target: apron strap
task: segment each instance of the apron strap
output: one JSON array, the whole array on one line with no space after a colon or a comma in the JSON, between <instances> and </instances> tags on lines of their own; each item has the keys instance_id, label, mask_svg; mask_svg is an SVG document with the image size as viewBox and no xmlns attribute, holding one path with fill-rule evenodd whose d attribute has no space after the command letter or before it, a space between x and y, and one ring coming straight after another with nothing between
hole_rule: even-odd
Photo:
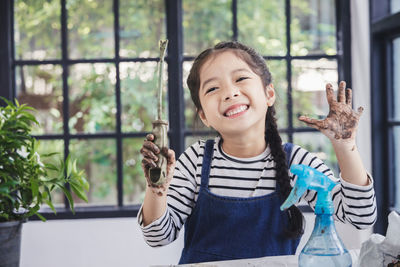
<instances>
[{"instance_id":1,"label":"apron strap","mask_svg":"<svg viewBox=\"0 0 400 267\"><path fill-rule=\"evenodd\" d=\"M212 139L208 140L207 140L205 144L205 148L203 158L201 174L201 188L206 189L208 186L209 177L211 164L212 159L214 150L214 140Z\"/></svg>"},{"instance_id":2,"label":"apron strap","mask_svg":"<svg viewBox=\"0 0 400 267\"><path fill-rule=\"evenodd\" d=\"M294 145L291 143L285 143L284 146L284 150L286 155L287 165L289 169L290 165L289 167L290 164L290 158L292 150Z\"/></svg>"}]
</instances>

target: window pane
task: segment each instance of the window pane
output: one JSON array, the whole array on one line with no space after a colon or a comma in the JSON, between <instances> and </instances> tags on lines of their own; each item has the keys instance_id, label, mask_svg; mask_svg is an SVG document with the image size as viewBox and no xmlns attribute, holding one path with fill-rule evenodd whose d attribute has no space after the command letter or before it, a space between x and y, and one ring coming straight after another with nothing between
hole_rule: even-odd
<instances>
[{"instance_id":1,"label":"window pane","mask_svg":"<svg viewBox=\"0 0 400 267\"><path fill-rule=\"evenodd\" d=\"M157 62L146 62L142 63L120 63L121 92L122 116L122 131L128 132L152 131L152 121L156 120L157 112L157 99L158 73ZM164 70L163 112L162 119L168 119L167 86L167 75L166 71L167 67L165 67Z\"/></svg>"},{"instance_id":2,"label":"window pane","mask_svg":"<svg viewBox=\"0 0 400 267\"><path fill-rule=\"evenodd\" d=\"M116 145L115 140L107 139L96 139L86 140L80 139L78 140L71 140L70 145L70 150L75 159L79 159L77 162L77 167L85 171L90 187L88 195L89 204L87 204L80 199L74 198L75 202L81 205L105 205L109 204L113 205L117 205L117 186Z\"/></svg>"},{"instance_id":3,"label":"window pane","mask_svg":"<svg viewBox=\"0 0 400 267\"><path fill-rule=\"evenodd\" d=\"M90 133L115 131L115 116L116 112L115 93L115 67L111 64L97 63L99 64L75 64L70 67L69 90L69 117L69 125L71 133Z\"/></svg>"},{"instance_id":4,"label":"window pane","mask_svg":"<svg viewBox=\"0 0 400 267\"><path fill-rule=\"evenodd\" d=\"M238 40L249 45L258 51L261 55L285 55L287 50L286 47L286 26L285 5L285 1L279 0L266 1L262 0L250 1L240 0L238 3L238 27L239 31Z\"/></svg>"},{"instance_id":5,"label":"window pane","mask_svg":"<svg viewBox=\"0 0 400 267\"><path fill-rule=\"evenodd\" d=\"M123 177L124 205L136 204L140 204L143 202L146 185L145 177L141 165L142 157L139 151L141 149L143 142L143 138L127 138L123 140Z\"/></svg>"},{"instance_id":6,"label":"window pane","mask_svg":"<svg viewBox=\"0 0 400 267\"><path fill-rule=\"evenodd\" d=\"M395 194L394 195L395 205L396 210L400 210L400 141L399 143L400 137L400 127L394 127L393 130L393 140L394 144L393 151L393 155L394 157L392 165L394 168L394 190Z\"/></svg>"},{"instance_id":7,"label":"window pane","mask_svg":"<svg viewBox=\"0 0 400 267\"><path fill-rule=\"evenodd\" d=\"M393 82L392 80L393 88L393 92L394 96L392 101L392 109L394 113L393 116L395 120L400 120L400 107L399 109L400 101L400 78L396 74L400 73L400 37L394 39L392 44L393 52ZM393 127L393 140L394 144L393 151L394 161L393 159L394 173L394 193L395 209L400 211L400 169L399 165L400 161L400 127Z\"/></svg>"},{"instance_id":8,"label":"window pane","mask_svg":"<svg viewBox=\"0 0 400 267\"><path fill-rule=\"evenodd\" d=\"M283 143L285 143L289 142L289 139L287 134L285 133L279 133L279 134L281 138Z\"/></svg>"},{"instance_id":9,"label":"window pane","mask_svg":"<svg viewBox=\"0 0 400 267\"><path fill-rule=\"evenodd\" d=\"M107 58L114 57L114 30L113 1L107 0L83 0L79 1L67 1L68 21L68 38L69 58L90 58L103 57Z\"/></svg>"},{"instance_id":10,"label":"window pane","mask_svg":"<svg viewBox=\"0 0 400 267\"><path fill-rule=\"evenodd\" d=\"M324 163L335 173L335 177L339 175L338 169L339 170L335 153L333 148L328 138L321 133L317 132L310 132L308 133L294 133L293 138L293 143L300 146L305 149L314 154L319 158L324 161Z\"/></svg>"},{"instance_id":11,"label":"window pane","mask_svg":"<svg viewBox=\"0 0 400 267\"><path fill-rule=\"evenodd\" d=\"M120 57L159 57L158 41L161 39L165 39L166 34L165 29L165 15L164 0L158 0L148 1L144 0L137 0L133 1L120 1Z\"/></svg>"},{"instance_id":12,"label":"window pane","mask_svg":"<svg viewBox=\"0 0 400 267\"><path fill-rule=\"evenodd\" d=\"M271 74L272 78L272 82L274 86L276 94L276 100L274 106L275 106L276 114L275 116L277 120L278 129L286 128L288 127L287 118L288 118L287 111L287 89L288 85L287 80L286 61L282 60L270 60L266 62Z\"/></svg>"},{"instance_id":13,"label":"window pane","mask_svg":"<svg viewBox=\"0 0 400 267\"><path fill-rule=\"evenodd\" d=\"M44 134L48 134L63 133L63 125L62 104L63 100L62 89L62 70L61 66L55 65L39 65L37 66L25 66L16 68L16 92L17 98L20 103L24 103L36 109L33 113L40 124L41 125L33 125L32 133L37 135Z\"/></svg>"},{"instance_id":14,"label":"window pane","mask_svg":"<svg viewBox=\"0 0 400 267\"><path fill-rule=\"evenodd\" d=\"M60 167L60 160L64 160L64 140L39 140L38 152L41 157L41 162L45 164L52 164ZM56 189L51 192L52 201L55 207L64 207L64 196L61 190ZM48 171L48 178L55 177L55 171ZM47 156L46 155L54 152L58 153L57 155Z\"/></svg>"},{"instance_id":15,"label":"window pane","mask_svg":"<svg viewBox=\"0 0 400 267\"><path fill-rule=\"evenodd\" d=\"M60 1L52 1L44 0L30 1L16 0L14 4L14 18L15 26L14 30L15 50L15 55L16 59L36 60L53 59L61 58L61 33L60 14L61 12Z\"/></svg>"},{"instance_id":16,"label":"window pane","mask_svg":"<svg viewBox=\"0 0 400 267\"><path fill-rule=\"evenodd\" d=\"M293 125L296 127L306 127L305 123L298 120L299 115L304 115L316 118L325 118L329 111L329 107L326 98L326 84L330 82L337 91L338 75L336 60L319 59L321 60L292 60L292 66L293 72L292 85L293 89L292 93L293 103Z\"/></svg>"},{"instance_id":17,"label":"window pane","mask_svg":"<svg viewBox=\"0 0 400 267\"><path fill-rule=\"evenodd\" d=\"M299 0L291 2L291 12L292 16L291 27L291 40L292 38L291 51L291 55L300 55L323 54L333 55L337 53L336 44L336 25L335 4L335 0Z\"/></svg>"},{"instance_id":18,"label":"window pane","mask_svg":"<svg viewBox=\"0 0 400 267\"><path fill-rule=\"evenodd\" d=\"M400 11L400 0L391 0L390 5L390 10L392 14L396 13Z\"/></svg>"},{"instance_id":19,"label":"window pane","mask_svg":"<svg viewBox=\"0 0 400 267\"><path fill-rule=\"evenodd\" d=\"M231 1L223 0L203 0L201 1L185 0L183 2L183 18L184 54L186 55L195 56L203 50L223 40L228 40L232 38L232 22Z\"/></svg>"},{"instance_id":20,"label":"window pane","mask_svg":"<svg viewBox=\"0 0 400 267\"><path fill-rule=\"evenodd\" d=\"M400 73L400 37L394 39L392 44L393 52L393 73L393 93L394 97L392 99L391 107L393 114L391 114L394 119L399 120L400 120L400 78L398 74Z\"/></svg>"}]
</instances>

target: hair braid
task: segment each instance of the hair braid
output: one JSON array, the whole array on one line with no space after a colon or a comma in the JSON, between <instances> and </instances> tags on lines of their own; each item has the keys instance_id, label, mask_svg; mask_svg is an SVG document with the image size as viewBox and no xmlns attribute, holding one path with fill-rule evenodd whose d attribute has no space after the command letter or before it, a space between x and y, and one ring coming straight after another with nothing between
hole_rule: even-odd
<instances>
[{"instance_id":1,"label":"hair braid","mask_svg":"<svg viewBox=\"0 0 400 267\"><path fill-rule=\"evenodd\" d=\"M266 143L270 145L271 153L276 163L276 176L277 182L279 186L279 192L283 202L288 196L292 188L290 184L290 178L288 174L288 168L287 164L286 155L282 147L282 141L278 131L275 116L275 109L273 106L268 108L266 119L266 124L265 137ZM300 210L294 205L287 210L289 220L289 224L286 230L286 235L292 238L298 237L302 235L304 231L303 226L303 216Z\"/></svg>"}]
</instances>

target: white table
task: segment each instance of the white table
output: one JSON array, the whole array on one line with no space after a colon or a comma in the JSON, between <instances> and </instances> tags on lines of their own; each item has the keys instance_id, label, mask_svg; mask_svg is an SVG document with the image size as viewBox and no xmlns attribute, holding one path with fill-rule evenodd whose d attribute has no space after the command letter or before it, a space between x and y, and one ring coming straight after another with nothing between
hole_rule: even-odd
<instances>
[{"instance_id":1,"label":"white table","mask_svg":"<svg viewBox=\"0 0 400 267\"><path fill-rule=\"evenodd\" d=\"M208 262L192 264L176 265L158 265L153 267L171 267L175 266L184 267L244 267L242 266L251 267L262 267L266 266L273 267L298 267L298 255L288 255L286 256L281 256L267 257L247 259L233 260L226 261ZM352 258L353 267L357 265L357 261L359 253L359 250L349 250L350 254Z\"/></svg>"}]
</instances>

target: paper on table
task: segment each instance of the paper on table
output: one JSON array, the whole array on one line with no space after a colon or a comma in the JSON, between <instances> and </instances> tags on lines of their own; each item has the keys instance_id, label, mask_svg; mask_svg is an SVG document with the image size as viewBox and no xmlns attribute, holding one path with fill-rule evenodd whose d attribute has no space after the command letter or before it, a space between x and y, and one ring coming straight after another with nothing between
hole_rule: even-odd
<instances>
[{"instance_id":1,"label":"paper on table","mask_svg":"<svg viewBox=\"0 0 400 267\"><path fill-rule=\"evenodd\" d=\"M362 244L358 265L359 266L365 267L388 266L388 264L392 264L400 262L400 215L393 211L389 215L389 223L386 235L386 237L378 234L372 234L370 238Z\"/></svg>"}]
</instances>

